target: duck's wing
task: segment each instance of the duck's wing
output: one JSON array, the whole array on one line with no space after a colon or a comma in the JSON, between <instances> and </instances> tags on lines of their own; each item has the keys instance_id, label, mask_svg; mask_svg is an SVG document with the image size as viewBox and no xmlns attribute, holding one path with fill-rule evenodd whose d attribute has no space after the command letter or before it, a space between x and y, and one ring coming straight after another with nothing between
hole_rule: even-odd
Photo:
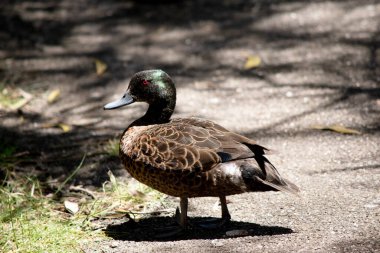
<instances>
[{"instance_id":1,"label":"duck's wing","mask_svg":"<svg viewBox=\"0 0 380 253\"><path fill-rule=\"evenodd\" d=\"M171 122L178 124L186 124L200 127L206 129L207 129L215 136L220 136L218 135L227 136L235 141L245 145L249 147L256 155L261 155L269 153L270 151L269 149L258 144L253 140L246 137L230 131L223 127L209 120L202 119L193 117L189 118L180 118L172 119Z\"/></svg>"},{"instance_id":2,"label":"duck's wing","mask_svg":"<svg viewBox=\"0 0 380 253\"><path fill-rule=\"evenodd\" d=\"M169 123L151 126L146 129L133 140L128 148L125 148L125 152L136 161L140 161L149 164L155 168L196 171L207 171L211 169L216 165L228 161L247 158L255 156L255 152L246 144L239 141L239 135L233 134L220 126L215 124L210 121L201 121L195 122L188 119L182 121L178 120L174 120Z\"/></svg>"},{"instance_id":3,"label":"duck's wing","mask_svg":"<svg viewBox=\"0 0 380 253\"><path fill-rule=\"evenodd\" d=\"M204 129L208 129L212 136L218 137L223 140L227 137L227 143L237 143L241 144L233 147L237 149L232 152L226 152L227 157L232 154L236 155L231 157L225 161L236 160L234 164L238 166L231 166L234 168L238 167L241 168L241 176L249 188L258 189L267 189L262 185L265 185L279 191L283 191L294 194L298 194L299 190L297 186L281 176L277 170L264 155L268 153L270 150L258 144L253 140L241 135L234 133L211 121L197 118L187 118L183 119L182 118L171 120L178 124L182 123L200 127ZM218 168L222 170L226 168L230 171L231 165L224 164ZM231 149L225 149L216 153L222 158L226 156L220 155L226 151L231 151ZM222 148L228 146L225 142L222 141ZM251 152L252 153L246 152L245 148L248 147ZM236 153L240 154L240 158L237 154Z\"/></svg>"}]
</instances>

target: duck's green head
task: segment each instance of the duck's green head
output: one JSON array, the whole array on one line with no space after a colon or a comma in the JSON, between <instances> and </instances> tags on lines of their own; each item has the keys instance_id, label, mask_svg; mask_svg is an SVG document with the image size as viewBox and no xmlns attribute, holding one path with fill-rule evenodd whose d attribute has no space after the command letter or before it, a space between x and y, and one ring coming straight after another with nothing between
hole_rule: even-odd
<instances>
[{"instance_id":1,"label":"duck's green head","mask_svg":"<svg viewBox=\"0 0 380 253\"><path fill-rule=\"evenodd\" d=\"M146 70L134 74L129 84L127 91L122 98L116 101L106 104L104 107L105 110L115 109L136 102L146 102L150 104L161 103L170 103L175 102L176 96L176 92L174 84L172 80L168 74L161 70Z\"/></svg>"}]
</instances>

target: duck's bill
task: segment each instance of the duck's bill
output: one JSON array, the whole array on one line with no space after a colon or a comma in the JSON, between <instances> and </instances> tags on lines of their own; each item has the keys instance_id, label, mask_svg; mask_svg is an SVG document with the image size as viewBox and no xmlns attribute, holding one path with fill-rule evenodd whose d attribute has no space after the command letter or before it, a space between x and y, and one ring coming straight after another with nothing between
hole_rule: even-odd
<instances>
[{"instance_id":1,"label":"duck's bill","mask_svg":"<svg viewBox=\"0 0 380 253\"><path fill-rule=\"evenodd\" d=\"M105 105L104 108L104 110L107 110L116 109L126 105L132 104L132 103L136 101L127 93L126 92L122 98L116 101L114 101Z\"/></svg>"}]
</instances>

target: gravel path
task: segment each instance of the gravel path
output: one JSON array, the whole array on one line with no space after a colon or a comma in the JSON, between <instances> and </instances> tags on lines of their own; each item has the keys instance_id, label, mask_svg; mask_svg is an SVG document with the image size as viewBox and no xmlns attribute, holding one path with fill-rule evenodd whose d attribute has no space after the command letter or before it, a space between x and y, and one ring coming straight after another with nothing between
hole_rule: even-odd
<instances>
[{"instance_id":1,"label":"gravel path","mask_svg":"<svg viewBox=\"0 0 380 253\"><path fill-rule=\"evenodd\" d=\"M120 133L125 126L144 112L146 105L135 104L122 111L102 111L102 105L120 96L126 88L130 76L137 71L150 68L161 68L170 74L177 83L178 99L175 117L197 116L210 119L232 130L253 138L275 151L269 158L283 175L299 186L302 191L299 198L281 193L267 193L245 194L229 197L229 206L233 221L230 228L212 233L192 232L184 238L168 241L129 237L90 243L83 248L85 252L347 252L380 252L380 5L379 1L187 1L183 4L165 0L159 4L135 1L17 1L13 4L4 2L1 18L5 28L0 32L3 79L15 75L21 88L42 91L57 88L61 89L61 99L49 107L41 96L35 99L23 109L24 120L21 124L17 113L1 114L0 131L3 137L10 136L23 137L25 147L36 148L47 157L57 152L67 154L65 162L49 164L48 176L57 177L78 163L84 151ZM106 171L111 168L121 177L127 176L116 160L91 160L90 164L78 176L77 183L96 186L104 180ZM219 217L220 208L215 208L216 198L191 199L189 215L193 217ZM358 130L361 134L349 135L313 129L312 126L335 124ZM40 126L58 118L75 126L71 133L61 134L59 129L47 129ZM247 56L259 56L262 61L258 69L244 70L244 63ZM103 76L95 75L94 58L103 60L109 67ZM225 237L226 230L243 229L248 234L237 238ZM148 226L139 232L150 232L149 224L164 224L168 218L163 217L146 221ZM78 147L68 147L54 151L52 142L58 145L77 143ZM43 163L38 170L44 170L48 163Z\"/></svg>"}]
</instances>

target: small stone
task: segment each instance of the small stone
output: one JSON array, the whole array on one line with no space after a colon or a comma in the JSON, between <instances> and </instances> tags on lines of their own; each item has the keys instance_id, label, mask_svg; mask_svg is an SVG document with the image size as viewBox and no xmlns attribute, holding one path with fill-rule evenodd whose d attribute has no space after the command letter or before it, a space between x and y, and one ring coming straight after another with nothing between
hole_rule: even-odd
<instances>
[{"instance_id":1,"label":"small stone","mask_svg":"<svg viewBox=\"0 0 380 253\"><path fill-rule=\"evenodd\" d=\"M118 247L118 242L115 241L113 242L109 245L111 247L109 248L114 248Z\"/></svg>"},{"instance_id":2,"label":"small stone","mask_svg":"<svg viewBox=\"0 0 380 253\"><path fill-rule=\"evenodd\" d=\"M64 206L66 210L70 213L74 215L75 214L79 211L79 207L78 203L67 200L64 201Z\"/></svg>"},{"instance_id":3,"label":"small stone","mask_svg":"<svg viewBox=\"0 0 380 253\"><path fill-rule=\"evenodd\" d=\"M285 97L293 97L293 92L289 91L287 91L285 95L287 96Z\"/></svg>"},{"instance_id":4,"label":"small stone","mask_svg":"<svg viewBox=\"0 0 380 253\"><path fill-rule=\"evenodd\" d=\"M210 101L210 103L214 104L218 104L220 100L217 98L211 98Z\"/></svg>"},{"instance_id":5,"label":"small stone","mask_svg":"<svg viewBox=\"0 0 380 253\"><path fill-rule=\"evenodd\" d=\"M220 247L224 245L223 243L217 240L212 240L211 243L214 247Z\"/></svg>"}]
</instances>

